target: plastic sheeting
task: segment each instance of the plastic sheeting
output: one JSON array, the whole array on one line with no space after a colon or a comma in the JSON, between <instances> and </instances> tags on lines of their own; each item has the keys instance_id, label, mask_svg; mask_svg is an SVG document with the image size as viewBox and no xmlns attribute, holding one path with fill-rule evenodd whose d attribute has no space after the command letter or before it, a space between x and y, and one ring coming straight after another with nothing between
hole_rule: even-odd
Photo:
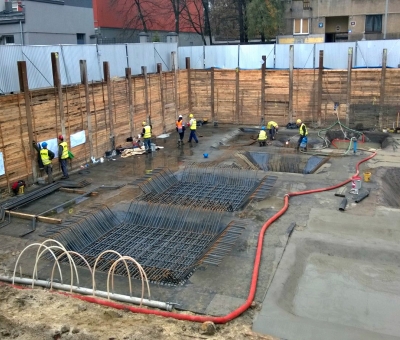
<instances>
[{"instance_id":1,"label":"plastic sheeting","mask_svg":"<svg viewBox=\"0 0 400 340\"><path fill-rule=\"evenodd\" d=\"M196 69L204 69L204 46L190 46L188 47L180 47L179 50L178 57L178 61L179 69L185 69L186 67L186 58L189 57L190 59L191 68Z\"/></svg>"},{"instance_id":2,"label":"plastic sheeting","mask_svg":"<svg viewBox=\"0 0 400 340\"><path fill-rule=\"evenodd\" d=\"M238 66L238 56L239 58L238 49L238 45L229 45L227 46L205 46L205 68L210 68L212 67L224 69L236 69Z\"/></svg>"},{"instance_id":3,"label":"plastic sheeting","mask_svg":"<svg viewBox=\"0 0 400 340\"><path fill-rule=\"evenodd\" d=\"M110 76L113 77L125 77L125 68L128 67L128 62L127 58L126 45L124 44L117 44L115 45L98 45L97 50L101 71L103 68L103 62L105 61L109 62ZM102 79L104 76L102 73Z\"/></svg>"},{"instance_id":4,"label":"plastic sheeting","mask_svg":"<svg viewBox=\"0 0 400 340\"><path fill-rule=\"evenodd\" d=\"M274 45L239 45L239 65L240 69L260 69L263 63L262 56L266 55L266 68L274 68Z\"/></svg>"},{"instance_id":5,"label":"plastic sheeting","mask_svg":"<svg viewBox=\"0 0 400 340\"><path fill-rule=\"evenodd\" d=\"M171 53L173 52L177 52L178 48L177 43L155 43L154 46L154 62L156 66L160 62L162 66L162 70L166 71L170 71L172 70Z\"/></svg>"},{"instance_id":6,"label":"plastic sheeting","mask_svg":"<svg viewBox=\"0 0 400 340\"><path fill-rule=\"evenodd\" d=\"M348 51L349 47L353 47L353 54L355 50L356 43L350 42L351 43L345 42L339 43L321 43L315 44L315 67L318 68L319 66L319 51L322 50L324 51L324 68L337 69L347 69L348 65ZM353 63L354 65L354 58Z\"/></svg>"},{"instance_id":7,"label":"plastic sheeting","mask_svg":"<svg viewBox=\"0 0 400 340\"><path fill-rule=\"evenodd\" d=\"M284 44L277 44L275 47L276 56L275 57L275 68L280 69L288 69L289 67L289 57L290 45Z\"/></svg>"}]
</instances>

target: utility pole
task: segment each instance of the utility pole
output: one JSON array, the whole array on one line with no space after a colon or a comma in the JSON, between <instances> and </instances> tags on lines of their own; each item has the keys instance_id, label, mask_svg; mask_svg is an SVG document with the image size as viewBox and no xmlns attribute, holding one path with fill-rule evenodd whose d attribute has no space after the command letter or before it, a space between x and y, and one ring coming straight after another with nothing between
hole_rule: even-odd
<instances>
[{"instance_id":1,"label":"utility pole","mask_svg":"<svg viewBox=\"0 0 400 340\"><path fill-rule=\"evenodd\" d=\"M389 0L386 0L385 6L385 10L384 27L384 32L383 37L384 41L386 39L387 29L388 12L388 4Z\"/></svg>"}]
</instances>

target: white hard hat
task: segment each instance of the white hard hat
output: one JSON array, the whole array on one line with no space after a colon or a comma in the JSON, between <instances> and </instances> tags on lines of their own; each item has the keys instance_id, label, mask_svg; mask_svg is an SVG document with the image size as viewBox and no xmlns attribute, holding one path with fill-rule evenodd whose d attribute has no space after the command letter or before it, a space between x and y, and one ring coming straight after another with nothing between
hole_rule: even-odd
<instances>
[{"instance_id":1,"label":"white hard hat","mask_svg":"<svg viewBox=\"0 0 400 340\"><path fill-rule=\"evenodd\" d=\"M180 114L178 118L183 118L182 114L181 116Z\"/></svg>"}]
</instances>

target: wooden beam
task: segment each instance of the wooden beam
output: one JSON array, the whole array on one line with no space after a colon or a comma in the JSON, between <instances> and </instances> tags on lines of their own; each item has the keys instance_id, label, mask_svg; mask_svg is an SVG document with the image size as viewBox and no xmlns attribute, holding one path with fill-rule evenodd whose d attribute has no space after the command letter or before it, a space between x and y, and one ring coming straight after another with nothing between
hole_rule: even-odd
<instances>
[{"instance_id":1,"label":"wooden beam","mask_svg":"<svg viewBox=\"0 0 400 340\"><path fill-rule=\"evenodd\" d=\"M175 114L176 116L175 118L177 121L178 117L178 84L177 67L176 63L177 61L176 52L174 51L172 52L171 53L171 66L172 70L174 73L174 92L175 110Z\"/></svg>"},{"instance_id":2,"label":"wooden beam","mask_svg":"<svg viewBox=\"0 0 400 340\"><path fill-rule=\"evenodd\" d=\"M165 106L164 89L164 85L162 69L162 65L161 63L157 63L157 72L159 75L160 94L161 108L162 119L163 129L163 133L166 133L167 131L165 117Z\"/></svg>"},{"instance_id":3,"label":"wooden beam","mask_svg":"<svg viewBox=\"0 0 400 340\"><path fill-rule=\"evenodd\" d=\"M381 76L380 93L380 103L379 122L379 126L382 131L383 128L383 112L384 108L386 87L385 86L386 80L387 60L387 49L383 49L382 62ZM385 127L389 129L389 126Z\"/></svg>"},{"instance_id":4,"label":"wooden beam","mask_svg":"<svg viewBox=\"0 0 400 340\"><path fill-rule=\"evenodd\" d=\"M215 120L215 67L211 67L211 116L213 123Z\"/></svg>"},{"instance_id":5,"label":"wooden beam","mask_svg":"<svg viewBox=\"0 0 400 340\"><path fill-rule=\"evenodd\" d=\"M125 68L125 74L127 81L128 93L128 97L129 117L130 137L134 137L134 123L133 125L134 116L133 118L134 112L133 100L132 91L132 78L131 69L132 68L129 67Z\"/></svg>"},{"instance_id":6,"label":"wooden beam","mask_svg":"<svg viewBox=\"0 0 400 340\"><path fill-rule=\"evenodd\" d=\"M6 210L6 214L7 212L10 216L19 218L24 219L33 220L34 218L39 221L42 222L52 224L60 224L62 221L62 219L59 219L42 216L38 216L36 215L19 212Z\"/></svg>"},{"instance_id":7,"label":"wooden beam","mask_svg":"<svg viewBox=\"0 0 400 340\"><path fill-rule=\"evenodd\" d=\"M351 90L352 92L351 83L352 73L353 53L353 48L349 46L348 51L348 61L347 80L347 87L346 106L346 126L349 126L350 115L351 99Z\"/></svg>"},{"instance_id":8,"label":"wooden beam","mask_svg":"<svg viewBox=\"0 0 400 340\"><path fill-rule=\"evenodd\" d=\"M235 97L236 107L235 111L236 117L236 123L239 123L240 111L240 92L239 94L240 85L239 87L240 79L239 67L236 68L235 91Z\"/></svg>"},{"instance_id":9,"label":"wooden beam","mask_svg":"<svg viewBox=\"0 0 400 340\"><path fill-rule=\"evenodd\" d=\"M185 62L186 62L186 66L188 83L188 105L189 113L192 113L193 104L192 103L192 99L191 80L191 72L190 61L190 57L186 57Z\"/></svg>"},{"instance_id":10,"label":"wooden beam","mask_svg":"<svg viewBox=\"0 0 400 340\"><path fill-rule=\"evenodd\" d=\"M17 63L18 67L18 71L20 84L20 91L24 93L25 107L27 121L29 144L31 160L31 164L33 177L33 182L37 182L38 174L37 165L35 160L36 150L34 149L32 144L34 140L33 135L32 121L32 117L30 99L30 94L28 82L26 62L24 61L18 61Z\"/></svg>"},{"instance_id":11,"label":"wooden beam","mask_svg":"<svg viewBox=\"0 0 400 340\"><path fill-rule=\"evenodd\" d=\"M61 133L64 137L64 140L67 140L65 125L64 106L63 96L61 82L60 65L59 60L59 56L58 52L55 52L51 53L51 58L53 78L53 83L55 88L56 88L58 99L58 111L60 117Z\"/></svg>"},{"instance_id":12,"label":"wooden beam","mask_svg":"<svg viewBox=\"0 0 400 340\"><path fill-rule=\"evenodd\" d=\"M323 65L324 51L320 49L319 54L319 69L318 84L318 88L317 107L317 124L319 128L321 126L322 108L321 109L322 101L322 94L323 74Z\"/></svg>"},{"instance_id":13,"label":"wooden beam","mask_svg":"<svg viewBox=\"0 0 400 340\"><path fill-rule=\"evenodd\" d=\"M261 71L261 125L265 125L265 89L266 69L266 57L264 54L262 57L263 64L262 62Z\"/></svg>"},{"instance_id":14,"label":"wooden beam","mask_svg":"<svg viewBox=\"0 0 400 340\"><path fill-rule=\"evenodd\" d=\"M63 188L63 187L59 189L59 191L69 193L74 193L82 195L88 192L79 189L67 188ZM97 192L92 192L91 191L90 196L98 196L99 193Z\"/></svg>"},{"instance_id":15,"label":"wooden beam","mask_svg":"<svg viewBox=\"0 0 400 340\"><path fill-rule=\"evenodd\" d=\"M104 61L103 64L104 81L106 82L107 90L108 113L110 129L110 134L111 150L115 149L114 140L115 135L114 128L113 107L112 98L113 98L111 86L111 82L109 64L108 62Z\"/></svg>"},{"instance_id":16,"label":"wooden beam","mask_svg":"<svg viewBox=\"0 0 400 340\"><path fill-rule=\"evenodd\" d=\"M87 71L87 67L86 60L80 60L80 66L81 82L84 86L85 94L85 103L86 111L89 141L89 148L90 158L94 157L93 156L93 140L92 125L91 118L90 99L90 95L88 82Z\"/></svg>"},{"instance_id":17,"label":"wooden beam","mask_svg":"<svg viewBox=\"0 0 400 340\"><path fill-rule=\"evenodd\" d=\"M151 126L151 117L149 108L149 104L148 87L149 87L148 82L147 66L142 66L141 68L142 72L143 77L144 75L145 87L145 102L146 114L148 121L148 122Z\"/></svg>"},{"instance_id":18,"label":"wooden beam","mask_svg":"<svg viewBox=\"0 0 400 340\"><path fill-rule=\"evenodd\" d=\"M293 118L294 114L293 109L293 82L294 76L293 78L294 62L294 45L290 45L289 52L289 116L288 118L291 123L293 122Z\"/></svg>"}]
</instances>

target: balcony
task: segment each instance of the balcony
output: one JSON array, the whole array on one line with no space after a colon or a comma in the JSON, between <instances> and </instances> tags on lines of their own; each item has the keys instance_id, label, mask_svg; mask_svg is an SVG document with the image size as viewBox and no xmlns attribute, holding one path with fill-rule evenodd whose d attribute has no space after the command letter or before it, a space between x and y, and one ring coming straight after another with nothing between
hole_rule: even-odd
<instances>
[{"instance_id":1,"label":"balcony","mask_svg":"<svg viewBox=\"0 0 400 340\"><path fill-rule=\"evenodd\" d=\"M23 12L19 12L15 11L11 12L2 11L4 12L0 12L0 25L7 24L13 24L26 21L25 20L25 13Z\"/></svg>"}]
</instances>

